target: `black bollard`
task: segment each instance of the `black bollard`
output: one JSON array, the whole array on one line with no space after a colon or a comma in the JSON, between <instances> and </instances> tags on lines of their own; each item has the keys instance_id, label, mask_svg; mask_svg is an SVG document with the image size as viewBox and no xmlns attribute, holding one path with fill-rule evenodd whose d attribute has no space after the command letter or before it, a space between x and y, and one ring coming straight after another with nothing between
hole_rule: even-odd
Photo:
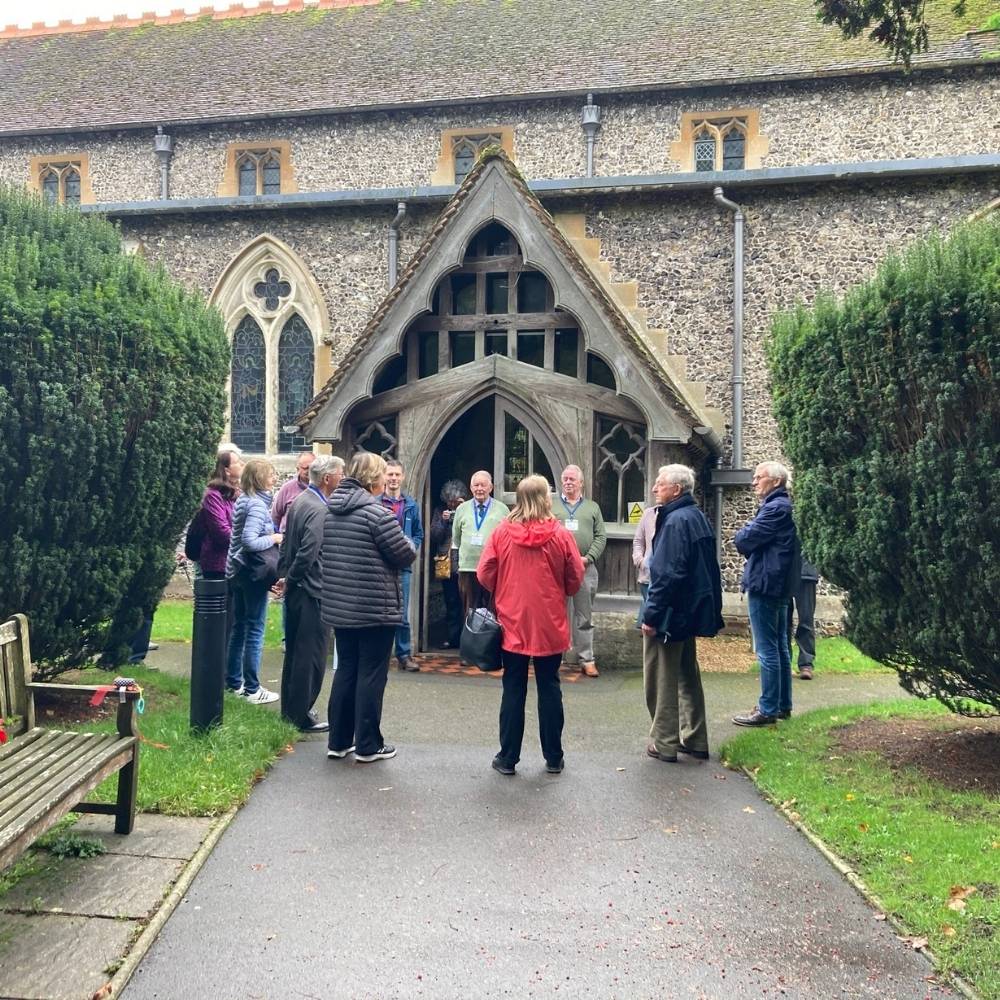
<instances>
[{"instance_id":1,"label":"black bollard","mask_svg":"<svg viewBox=\"0 0 1000 1000\"><path fill-rule=\"evenodd\" d=\"M228 581L221 579L199 579L194 582L194 601L191 674L191 701L190 720L192 729L205 731L222 723L226 650Z\"/></svg>"}]
</instances>

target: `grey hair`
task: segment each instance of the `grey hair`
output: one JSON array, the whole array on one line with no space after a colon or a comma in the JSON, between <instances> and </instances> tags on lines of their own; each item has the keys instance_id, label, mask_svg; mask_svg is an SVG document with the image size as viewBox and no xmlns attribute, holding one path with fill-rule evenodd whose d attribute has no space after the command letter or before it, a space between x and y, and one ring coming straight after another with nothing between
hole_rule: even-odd
<instances>
[{"instance_id":1,"label":"grey hair","mask_svg":"<svg viewBox=\"0 0 1000 1000\"><path fill-rule=\"evenodd\" d=\"M791 473L785 465L775 461L767 461L758 464L757 469L761 469L769 479L777 480L780 487L789 487L791 484Z\"/></svg>"},{"instance_id":2,"label":"grey hair","mask_svg":"<svg viewBox=\"0 0 1000 1000\"><path fill-rule=\"evenodd\" d=\"M442 502L446 504L455 499L461 498L463 500L469 497L470 493L464 482L456 479L446 481L440 492L440 498Z\"/></svg>"},{"instance_id":3,"label":"grey hair","mask_svg":"<svg viewBox=\"0 0 1000 1000\"><path fill-rule=\"evenodd\" d=\"M242 459L242 453L241 449L231 442L223 442L218 445L217 450L217 456L220 456L227 452L233 454L238 458Z\"/></svg>"},{"instance_id":4,"label":"grey hair","mask_svg":"<svg viewBox=\"0 0 1000 1000\"><path fill-rule=\"evenodd\" d=\"M663 477L668 483L680 485L683 493L693 493L695 485L695 475L693 469L683 464L671 464L662 466L658 470L658 478Z\"/></svg>"},{"instance_id":5,"label":"grey hair","mask_svg":"<svg viewBox=\"0 0 1000 1000\"><path fill-rule=\"evenodd\" d=\"M320 455L314 460L309 469L309 478L311 483L318 486L325 475L334 473L338 471L343 472L345 465L345 461L337 456L329 455Z\"/></svg>"}]
</instances>

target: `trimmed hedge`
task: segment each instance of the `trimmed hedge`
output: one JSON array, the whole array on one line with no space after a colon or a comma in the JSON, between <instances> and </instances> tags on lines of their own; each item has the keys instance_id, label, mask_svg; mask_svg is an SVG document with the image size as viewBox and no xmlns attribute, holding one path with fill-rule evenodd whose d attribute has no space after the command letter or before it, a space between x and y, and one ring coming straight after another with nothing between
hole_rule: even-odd
<instances>
[{"instance_id":1,"label":"trimmed hedge","mask_svg":"<svg viewBox=\"0 0 1000 1000\"><path fill-rule=\"evenodd\" d=\"M775 412L787 453L794 463L796 515L806 552L829 580L849 591L847 635L864 653L897 669L906 690L970 711L969 698L1000 708L1000 221L983 221L960 226L950 238L936 236L885 262L871 281L851 291L842 301L821 295L812 307L776 318L769 353Z\"/></svg>"},{"instance_id":2,"label":"trimmed hedge","mask_svg":"<svg viewBox=\"0 0 1000 1000\"><path fill-rule=\"evenodd\" d=\"M158 598L173 569L175 545L200 496L223 427L224 389L229 352L220 317L199 299L138 258L122 253L120 233L106 220L43 204L38 198L10 188L0 189L0 476L0 552L0 619L24 611L31 621L33 654L48 675L106 650L113 661L123 658L125 643Z\"/></svg>"}]
</instances>

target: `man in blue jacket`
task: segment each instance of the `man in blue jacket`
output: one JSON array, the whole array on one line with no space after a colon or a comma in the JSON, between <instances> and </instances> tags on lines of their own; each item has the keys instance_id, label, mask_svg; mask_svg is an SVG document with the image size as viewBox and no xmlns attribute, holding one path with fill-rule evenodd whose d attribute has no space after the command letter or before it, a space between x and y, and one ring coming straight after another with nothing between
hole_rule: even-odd
<instances>
[{"instance_id":1,"label":"man in blue jacket","mask_svg":"<svg viewBox=\"0 0 1000 1000\"><path fill-rule=\"evenodd\" d=\"M385 491L381 498L383 505L393 512L405 535L413 544L418 551L424 535L418 504L412 496L402 493L402 486L405 475L404 466L397 460L391 459L387 461ZM411 628L409 618L409 602L413 568L409 566L400 571L403 621L396 629L395 648L398 669L414 672L420 671L419 665L412 654Z\"/></svg>"},{"instance_id":2,"label":"man in blue jacket","mask_svg":"<svg viewBox=\"0 0 1000 1000\"><path fill-rule=\"evenodd\" d=\"M644 682L647 705L652 720L647 755L670 764L678 760L678 752L705 760L709 756L705 704L696 652L696 636L714 636L723 627L721 581L714 536L708 522L693 500L695 477L692 469L681 464L660 467L652 492L660 508L657 515L649 567L650 583L642 618Z\"/></svg>"},{"instance_id":3,"label":"man in blue jacket","mask_svg":"<svg viewBox=\"0 0 1000 1000\"><path fill-rule=\"evenodd\" d=\"M791 716L791 657L787 629L788 603L797 586L801 570L801 557L788 489L790 475L786 467L776 462L765 462L756 467L752 481L755 493L761 502L756 516L736 534L734 541L738 552L747 557L740 588L747 593L750 620L760 669L761 693L757 706L750 712L733 718L735 724L743 726L769 725Z\"/></svg>"}]
</instances>

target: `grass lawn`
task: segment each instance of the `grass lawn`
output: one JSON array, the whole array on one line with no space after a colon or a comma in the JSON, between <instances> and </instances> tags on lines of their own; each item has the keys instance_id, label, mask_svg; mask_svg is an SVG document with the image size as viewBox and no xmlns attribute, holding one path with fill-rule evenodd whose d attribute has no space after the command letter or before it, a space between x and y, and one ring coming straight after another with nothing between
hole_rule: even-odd
<instances>
[{"instance_id":1,"label":"grass lawn","mask_svg":"<svg viewBox=\"0 0 1000 1000\"><path fill-rule=\"evenodd\" d=\"M845 638L841 637L818 638L814 668L817 675L825 673L850 674L881 673L892 673L892 669L864 655ZM793 645L793 670L797 663L798 648Z\"/></svg>"},{"instance_id":2,"label":"grass lawn","mask_svg":"<svg viewBox=\"0 0 1000 1000\"><path fill-rule=\"evenodd\" d=\"M276 711L251 705L236 697L226 695L223 725L200 737L189 731L190 683L187 678L173 677L136 666L128 670L144 690L145 713L137 717L139 730L146 740L140 750L138 810L177 815L218 815L246 801L255 782L279 754L296 742L298 735L296 728L282 720ZM103 670L89 670L72 675L74 683L106 684L113 677ZM113 776L96 790L94 797L104 801L114 801L117 776ZM73 728L97 731L115 731L113 715L108 721L81 724Z\"/></svg>"},{"instance_id":3,"label":"grass lawn","mask_svg":"<svg viewBox=\"0 0 1000 1000\"><path fill-rule=\"evenodd\" d=\"M152 641L190 642L192 633L193 601L185 600L172 599L161 601L155 613L151 636ZM268 614L264 640L265 648L279 649L281 641L281 617L282 604L272 601L268 604Z\"/></svg>"},{"instance_id":4,"label":"grass lawn","mask_svg":"<svg viewBox=\"0 0 1000 1000\"><path fill-rule=\"evenodd\" d=\"M1000 799L978 792L949 790L912 768L894 773L877 753L846 753L835 748L837 728L864 718L935 718L948 714L938 703L900 702L815 711L768 729L750 731L729 741L720 752L729 765L749 768L762 792L794 814L852 867L887 909L916 937L924 937L944 971L955 971L974 985L985 998L1000 999Z\"/></svg>"}]
</instances>

